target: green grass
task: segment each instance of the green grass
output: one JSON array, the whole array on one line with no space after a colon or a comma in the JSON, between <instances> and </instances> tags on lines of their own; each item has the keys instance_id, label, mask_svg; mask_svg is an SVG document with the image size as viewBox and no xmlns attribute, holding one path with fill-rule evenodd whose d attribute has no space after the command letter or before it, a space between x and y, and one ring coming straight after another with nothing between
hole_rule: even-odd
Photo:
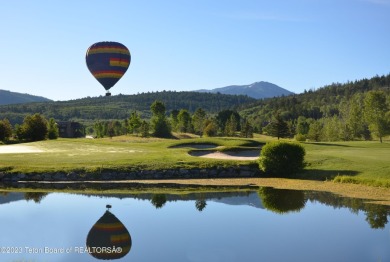
<instances>
[{"instance_id":1,"label":"green grass","mask_svg":"<svg viewBox=\"0 0 390 262\"><path fill-rule=\"evenodd\" d=\"M127 137L123 136L112 139L107 138L103 139L61 139L49 141L44 141L25 144L36 147L44 151L39 153L11 154L0 154L0 169L9 172L22 172L26 173L39 172L54 172L61 171L82 170L88 172L98 172L102 170L115 170L124 171L144 169L152 170L157 169L186 168L194 168L199 167L203 168L215 166L226 166L244 164L250 162L215 160L195 157L188 155L189 148L185 147L180 147L176 148L172 146L194 142L199 143L232 146L245 146L254 141L243 139L218 138L212 139L208 138L175 140L169 139L144 139L133 137Z\"/></svg>"},{"instance_id":2,"label":"green grass","mask_svg":"<svg viewBox=\"0 0 390 262\"><path fill-rule=\"evenodd\" d=\"M258 136L253 139L229 138L201 138L179 139L161 139L151 138L147 139L127 136L99 139L62 139L24 144L34 146L43 150L43 153L9 154L0 154L0 172L24 173L70 171L75 170L89 172L98 172L106 170L128 171L146 169L151 170L179 168L205 168L219 166L223 167L254 164L254 161L243 161L219 160L195 157L188 154L189 150L196 150L191 144L211 144L218 147L210 150L233 150L254 148L271 139L264 136ZM330 180L343 183L358 183L384 187L390 187L390 141L386 141L382 144L377 141L357 141L353 142L303 143L306 150L306 161L308 165L305 171L298 178L314 180Z\"/></svg>"},{"instance_id":3,"label":"green grass","mask_svg":"<svg viewBox=\"0 0 390 262\"><path fill-rule=\"evenodd\" d=\"M390 187L390 142L380 143L376 141L357 141L355 142L309 143L304 143L307 154L306 161L309 163L303 176L308 178L332 180L336 182L351 183L358 183L379 186Z\"/></svg>"}]
</instances>

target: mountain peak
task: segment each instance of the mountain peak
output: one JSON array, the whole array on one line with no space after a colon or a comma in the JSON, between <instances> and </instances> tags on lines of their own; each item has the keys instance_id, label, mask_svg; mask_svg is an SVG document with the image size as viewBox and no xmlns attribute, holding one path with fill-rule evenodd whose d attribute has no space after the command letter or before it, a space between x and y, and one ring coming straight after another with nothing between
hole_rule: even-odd
<instances>
[{"instance_id":1,"label":"mountain peak","mask_svg":"<svg viewBox=\"0 0 390 262\"><path fill-rule=\"evenodd\" d=\"M276 97L286 95L284 96L290 95L294 93L274 84L264 81L260 81L247 85L233 85L209 90L203 89L195 91L198 92L203 92L218 93L234 95L246 95L258 99Z\"/></svg>"}]
</instances>

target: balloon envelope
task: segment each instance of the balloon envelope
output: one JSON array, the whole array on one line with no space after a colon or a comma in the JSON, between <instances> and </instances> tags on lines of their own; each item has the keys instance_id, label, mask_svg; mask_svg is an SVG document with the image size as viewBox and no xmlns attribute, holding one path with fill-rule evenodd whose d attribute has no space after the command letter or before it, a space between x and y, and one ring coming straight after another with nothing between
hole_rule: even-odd
<instances>
[{"instance_id":1,"label":"balloon envelope","mask_svg":"<svg viewBox=\"0 0 390 262\"><path fill-rule=\"evenodd\" d=\"M126 46L120 43L116 42L99 42L90 46L87 51L86 56L86 63L89 70L92 74L102 85L107 91L116 84L119 80L126 72L130 64L131 60L131 56L129 51Z\"/></svg>"}]
</instances>

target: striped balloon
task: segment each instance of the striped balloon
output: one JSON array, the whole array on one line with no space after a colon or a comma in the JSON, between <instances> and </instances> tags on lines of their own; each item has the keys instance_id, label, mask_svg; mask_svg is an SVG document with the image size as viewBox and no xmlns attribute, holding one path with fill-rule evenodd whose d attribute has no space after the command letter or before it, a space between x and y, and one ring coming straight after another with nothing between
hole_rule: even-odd
<instances>
[{"instance_id":1,"label":"striped balloon","mask_svg":"<svg viewBox=\"0 0 390 262\"><path fill-rule=\"evenodd\" d=\"M130 250L132 245L132 242L130 234L126 228L118 218L109 211L107 210L103 216L99 219L91 229L88 234L86 242L88 249L89 254L98 259L108 260L117 259L124 257Z\"/></svg>"},{"instance_id":2,"label":"striped balloon","mask_svg":"<svg viewBox=\"0 0 390 262\"><path fill-rule=\"evenodd\" d=\"M131 56L129 51L126 46L120 43L116 42L98 42L89 47L86 54L86 63L89 70L92 74L102 85L106 90L107 90L107 95L111 94L108 91L111 87L113 87L126 72L130 64L131 60Z\"/></svg>"}]
</instances>

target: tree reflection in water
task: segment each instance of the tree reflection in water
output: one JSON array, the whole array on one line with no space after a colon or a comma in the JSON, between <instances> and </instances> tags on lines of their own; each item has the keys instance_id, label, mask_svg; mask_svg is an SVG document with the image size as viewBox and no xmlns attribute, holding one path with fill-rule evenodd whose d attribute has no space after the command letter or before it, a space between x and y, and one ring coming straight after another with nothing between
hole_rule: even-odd
<instances>
[{"instance_id":1,"label":"tree reflection in water","mask_svg":"<svg viewBox=\"0 0 390 262\"><path fill-rule=\"evenodd\" d=\"M306 201L305 196L303 191L292 190L282 189L275 189L267 187L263 187L265 188L260 188L258 192L261 199L265 208L276 213L282 214L290 212L299 212L305 205Z\"/></svg>"},{"instance_id":2,"label":"tree reflection in water","mask_svg":"<svg viewBox=\"0 0 390 262\"><path fill-rule=\"evenodd\" d=\"M156 207L156 209L162 208L165 204L167 201L166 195L164 194L154 194L151 199L151 203Z\"/></svg>"},{"instance_id":3,"label":"tree reflection in water","mask_svg":"<svg viewBox=\"0 0 390 262\"><path fill-rule=\"evenodd\" d=\"M36 203L39 203L49 194L45 192L25 192L24 195L25 200L29 201L32 200Z\"/></svg>"},{"instance_id":4,"label":"tree reflection in water","mask_svg":"<svg viewBox=\"0 0 390 262\"><path fill-rule=\"evenodd\" d=\"M127 197L131 198L148 200L158 209L164 207L167 202L172 201L194 200L196 209L201 212L207 207L207 201L212 201L216 199L229 199L229 197L234 197L247 196L257 192L257 194L262 201L264 208L279 214L285 214L291 212L298 212L303 209L307 201L318 202L336 208L347 208L353 213L365 212L366 220L373 229L384 228L388 221L390 214L390 207L367 202L366 200L353 198L342 197L328 192L312 191L304 191L280 189L269 188L265 187L256 189L253 188L240 190L235 190L231 192L227 191L223 186L219 192L217 185L209 189L213 192L205 192L208 186L202 186L202 192L194 190L187 194L177 194L173 193L161 194L151 194L146 186L144 192L133 194L131 192L127 194L121 194L119 198ZM23 197L27 200L32 200L38 204L49 194L45 192L25 192ZM104 197L118 197L114 194L108 194ZM5 192L1 194L5 197L9 194ZM173 185L173 190L178 188ZM158 184L153 186L158 188ZM102 197L102 194L96 196ZM168 188L165 184L164 188Z\"/></svg>"},{"instance_id":5,"label":"tree reflection in water","mask_svg":"<svg viewBox=\"0 0 390 262\"><path fill-rule=\"evenodd\" d=\"M351 212L356 214L360 211L364 212L366 216L366 220L370 225L374 229L384 228L388 221L388 216L390 216L390 208L387 206L369 203L362 199L342 197L328 192L304 191L277 189L266 187L258 189L258 195L262 200L264 208L271 211L279 214L283 214L291 212L298 212L303 209L307 201L318 202L336 208L348 208Z\"/></svg>"},{"instance_id":6,"label":"tree reflection in water","mask_svg":"<svg viewBox=\"0 0 390 262\"><path fill-rule=\"evenodd\" d=\"M207 204L205 200L203 199L198 199L197 201L196 199L195 205L197 210L201 212L202 211L204 210Z\"/></svg>"}]
</instances>

